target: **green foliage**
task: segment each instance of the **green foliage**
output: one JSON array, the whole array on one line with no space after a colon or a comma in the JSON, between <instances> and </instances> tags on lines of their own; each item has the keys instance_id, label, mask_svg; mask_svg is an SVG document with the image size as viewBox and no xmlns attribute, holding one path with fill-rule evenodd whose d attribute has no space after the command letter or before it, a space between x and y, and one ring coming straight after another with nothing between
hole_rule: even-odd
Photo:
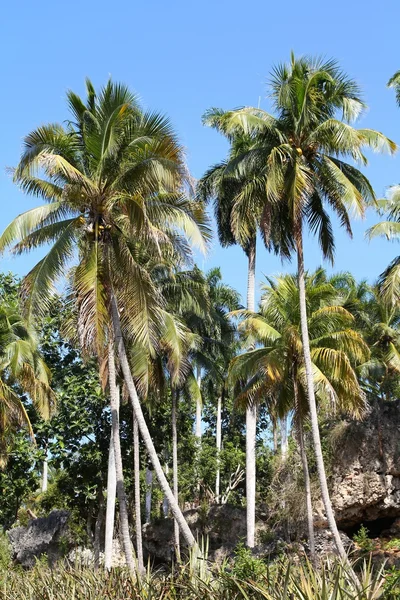
<instances>
[{"instance_id":1,"label":"green foliage","mask_svg":"<svg viewBox=\"0 0 400 600\"><path fill-rule=\"evenodd\" d=\"M396 538L392 538L392 539L385 543L384 545L384 549L387 550L400 550L400 539Z\"/></svg>"},{"instance_id":2,"label":"green foliage","mask_svg":"<svg viewBox=\"0 0 400 600\"><path fill-rule=\"evenodd\" d=\"M8 569L11 563L11 550L9 542L6 534L0 531L0 571Z\"/></svg>"},{"instance_id":3,"label":"green foliage","mask_svg":"<svg viewBox=\"0 0 400 600\"><path fill-rule=\"evenodd\" d=\"M363 524L359 530L355 535L354 533L353 539L362 550L366 552L370 552L374 549L375 545L373 540L369 536L369 531Z\"/></svg>"},{"instance_id":4,"label":"green foliage","mask_svg":"<svg viewBox=\"0 0 400 600\"><path fill-rule=\"evenodd\" d=\"M253 555L251 549L245 547L243 543L239 543L235 549L233 566L232 567L232 576L240 580L248 580L257 581L267 572L267 566L263 560L254 556Z\"/></svg>"},{"instance_id":5,"label":"green foliage","mask_svg":"<svg viewBox=\"0 0 400 600\"><path fill-rule=\"evenodd\" d=\"M114 569L108 575L102 570L95 572L91 569L81 569L60 565L51 570L40 561L31 571L24 573L19 570L0 571L1 593L3 599L28 600L46 598L56 598L60 600L81 600L106 598L110 600L124 600L131 598L146 600L218 600L327 600L398 600L399 573L394 571L385 576L382 569L375 569L368 563L359 564L359 582L355 583L348 567L337 561L326 561L315 570L310 563L290 564L286 559L267 566L257 559L249 558L248 553L241 550L235 567L229 572L226 565L212 567L194 555L189 562L173 572L149 571L141 578L132 577L125 569Z\"/></svg>"}]
</instances>

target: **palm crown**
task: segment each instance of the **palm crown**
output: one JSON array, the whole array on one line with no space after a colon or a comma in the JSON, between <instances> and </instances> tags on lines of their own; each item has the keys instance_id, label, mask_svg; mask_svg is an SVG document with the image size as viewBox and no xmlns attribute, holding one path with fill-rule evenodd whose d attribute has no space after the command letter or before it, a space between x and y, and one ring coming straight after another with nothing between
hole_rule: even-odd
<instances>
[{"instance_id":1,"label":"palm crown","mask_svg":"<svg viewBox=\"0 0 400 600\"><path fill-rule=\"evenodd\" d=\"M186 192L189 181L186 173L183 152L167 119L159 114L142 112L135 96L124 86L110 82L97 94L88 80L86 104L73 92L68 92L68 103L74 119L65 126L53 124L40 127L26 137L23 155L13 177L26 192L45 198L47 204L20 215L7 228L0 239L0 250L14 244L14 252L19 253L47 243L51 244L50 250L24 280L25 303L28 315L46 311L56 279L63 275L70 260L77 257L78 263L71 276L71 286L79 307L80 329L83 345L100 347L108 319L108 286L112 286L123 310L122 315L125 327L147 347L155 340L154 323L163 319L157 313L160 297L140 258L140 243L148 254L168 255L174 253L186 259L190 249L180 232L203 248L209 233L202 208L188 199Z\"/></svg>"},{"instance_id":2,"label":"palm crown","mask_svg":"<svg viewBox=\"0 0 400 600\"><path fill-rule=\"evenodd\" d=\"M262 222L266 239L271 233L271 206L278 212L280 223L281 248L286 252L293 247L292 233L298 236L304 217L312 231L317 233L325 256L333 260L334 242L329 209L336 213L342 225L351 235L350 214L362 215L367 204L375 201L374 193L368 180L359 170L343 160L349 158L366 164L367 160L363 151L366 146L374 150L394 152L397 146L381 133L370 129L356 129L351 124L359 115L364 107L357 84L342 73L336 62L305 58L296 59L293 55L290 64L278 66L273 72L270 84L270 95L276 115L252 107L218 114L218 127L229 136L247 135L253 140L253 144L229 162L229 171L240 180L244 172L253 173L253 178L236 194L231 220L241 222L234 216L247 211L244 206L254 207L254 203L261 202L257 212L264 215Z\"/></svg>"},{"instance_id":3,"label":"palm crown","mask_svg":"<svg viewBox=\"0 0 400 600\"><path fill-rule=\"evenodd\" d=\"M300 315L297 284L295 276L285 275L268 281L263 287L260 313L239 310L236 314L242 318L239 328L245 336L245 346L249 335L257 343L256 349L233 358L230 370L230 379L248 381L238 398L258 402L266 399L272 411L282 418L290 410L296 410L302 418L307 413L306 380L300 326ZM365 406L365 399L357 378L355 367L367 361L369 357L369 351L361 335L353 327L355 319L351 313L342 306L336 289L326 279L322 271L306 277L306 289L309 319L309 329L314 385L317 396L327 409L360 414ZM295 406L294 391L295 384L298 394Z\"/></svg>"}]
</instances>

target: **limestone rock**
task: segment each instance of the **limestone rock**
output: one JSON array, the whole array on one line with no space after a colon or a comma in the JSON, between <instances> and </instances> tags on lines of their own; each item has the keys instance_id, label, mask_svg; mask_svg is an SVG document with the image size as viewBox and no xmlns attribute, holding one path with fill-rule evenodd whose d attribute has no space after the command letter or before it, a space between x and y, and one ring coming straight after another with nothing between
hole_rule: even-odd
<instances>
[{"instance_id":1,"label":"limestone rock","mask_svg":"<svg viewBox=\"0 0 400 600\"><path fill-rule=\"evenodd\" d=\"M360 523L386 519L394 519L400 517L400 400L389 402L375 403L364 421L352 421L342 424L342 430L337 440L334 461L335 466L331 484L331 496L339 528L350 528Z\"/></svg>"},{"instance_id":2,"label":"limestone rock","mask_svg":"<svg viewBox=\"0 0 400 600\"><path fill-rule=\"evenodd\" d=\"M31 567L35 564L35 560L45 553L47 555L49 563L52 564L63 555L63 550L60 543L62 535L66 532L66 528L69 516L68 511L60 510L54 510L46 517L31 520L26 527L18 527L7 532L12 549L13 559L24 567Z\"/></svg>"}]
</instances>

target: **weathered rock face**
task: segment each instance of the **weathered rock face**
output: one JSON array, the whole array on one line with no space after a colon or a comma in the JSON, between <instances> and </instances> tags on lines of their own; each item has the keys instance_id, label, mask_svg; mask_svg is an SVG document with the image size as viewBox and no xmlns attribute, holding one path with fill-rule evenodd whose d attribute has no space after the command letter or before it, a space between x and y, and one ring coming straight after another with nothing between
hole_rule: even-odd
<instances>
[{"instance_id":1,"label":"weathered rock face","mask_svg":"<svg viewBox=\"0 0 400 600\"><path fill-rule=\"evenodd\" d=\"M331 496L339 528L348 529L361 523L381 521L382 528L388 528L390 519L400 518L400 400L375 404L366 418L360 422L350 422L344 425L338 439L334 462L335 466L332 481L332 491Z\"/></svg>"},{"instance_id":2,"label":"weathered rock face","mask_svg":"<svg viewBox=\"0 0 400 600\"><path fill-rule=\"evenodd\" d=\"M218 506L213 505L206 511L199 509L193 509L185 512L185 516L196 539L208 538L209 548L208 556L213 560L221 560L231 553L239 541L246 538L246 516L243 508L228 505ZM165 519L144 525L143 537L144 551L146 555L161 562L169 562L172 558L174 550L173 533L173 519ZM259 521L258 530L264 525Z\"/></svg>"},{"instance_id":3,"label":"weathered rock face","mask_svg":"<svg viewBox=\"0 0 400 600\"><path fill-rule=\"evenodd\" d=\"M61 536L65 533L69 515L68 511L58 510L53 510L49 516L32 520L29 522L27 527L18 527L7 532L12 547L13 555L13 559L24 567L32 567L35 563L35 559L40 557L43 553L47 555L49 563L52 564L62 556L62 551L60 541Z\"/></svg>"}]
</instances>

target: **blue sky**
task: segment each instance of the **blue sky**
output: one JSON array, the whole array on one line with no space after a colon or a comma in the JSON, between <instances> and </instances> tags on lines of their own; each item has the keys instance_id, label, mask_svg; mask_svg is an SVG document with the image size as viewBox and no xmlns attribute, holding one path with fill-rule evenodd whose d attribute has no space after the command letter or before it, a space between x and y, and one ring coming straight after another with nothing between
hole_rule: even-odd
<instances>
[{"instance_id":1,"label":"blue sky","mask_svg":"<svg viewBox=\"0 0 400 600\"><path fill-rule=\"evenodd\" d=\"M35 205L35 199L25 197L12 183L5 169L18 163L23 136L41 123L66 120L65 92L69 88L83 94L85 77L89 75L98 87L110 77L125 82L139 93L145 106L165 112L170 116L186 148L190 169L195 177L200 177L206 168L224 156L227 144L216 133L202 126L201 115L210 106L229 108L260 103L267 110L266 85L271 66L288 59L291 49L297 54L320 54L336 58L345 70L361 84L369 109L361 121L362 126L377 128L400 144L400 110L396 107L393 91L386 88L387 79L400 67L397 46L400 5L398 0L384 0L379 3L363 0L325 2L315 0L276 2L269 1L207 0L200 2L179 0L143 2L123 0L113 3L102 0L57 2L46 0L23 0L17 4L4 3L0 28L3 92L0 97L2 119L0 153L0 229L4 228L15 215ZM373 281L398 251L396 246L379 239L367 244L363 232L378 219L371 211L365 220L354 224L354 240L349 240L336 226L337 244L335 270L350 270L358 277ZM199 264L205 268L220 264L225 280L244 294L246 283L246 260L239 248L221 249L215 239L211 253ZM383 195L387 186L400 181L400 158L372 155L366 172L379 196ZM260 250L256 278L294 268ZM24 274L32 267L37 255L18 258L2 257L0 268ZM316 242L310 239L306 245L306 260L310 269L320 264L321 258Z\"/></svg>"}]
</instances>

